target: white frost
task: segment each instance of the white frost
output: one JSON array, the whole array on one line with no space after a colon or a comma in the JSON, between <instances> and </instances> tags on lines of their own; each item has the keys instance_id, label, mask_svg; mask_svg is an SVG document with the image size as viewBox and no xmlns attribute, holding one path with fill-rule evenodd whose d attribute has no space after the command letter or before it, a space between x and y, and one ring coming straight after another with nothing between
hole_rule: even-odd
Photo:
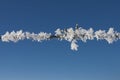
<instances>
[{"instance_id":1,"label":"white frost","mask_svg":"<svg viewBox=\"0 0 120 80\"><path fill-rule=\"evenodd\" d=\"M73 50L77 51L79 46L75 43L78 41L74 40L71 42L71 50Z\"/></svg>"},{"instance_id":2,"label":"white frost","mask_svg":"<svg viewBox=\"0 0 120 80\"><path fill-rule=\"evenodd\" d=\"M22 30L16 32L14 31L10 32L12 33L7 32L3 35L2 36L1 38L3 42L7 42L11 41L16 42L20 40L29 39L33 39L31 40L36 41L40 42L40 41L49 39L51 35L49 32L49 34L44 32L41 32L37 34L33 33L26 32L22 32Z\"/></svg>"},{"instance_id":3,"label":"white frost","mask_svg":"<svg viewBox=\"0 0 120 80\"><path fill-rule=\"evenodd\" d=\"M71 49L74 50L78 50L78 48L77 41L80 40L84 42L87 42L87 40L94 40L96 38L98 40L106 40L109 44L114 42L120 39L120 33L116 31L115 32L113 28L109 28L109 30L107 31L103 30L99 30L95 31L91 28L89 29L84 29L81 27L78 28L78 25L75 29L71 28L66 29L62 30L58 28L55 32L56 33L52 35L51 33L41 32L37 34L36 33L24 32L22 30L15 32L16 31L8 32L7 32L3 35L1 35L1 40L4 42L9 42L11 41L16 42L20 40L28 39L32 39L31 40L40 42L44 40L48 40L54 38L58 38L60 40L66 40L70 42L71 44Z\"/></svg>"}]
</instances>

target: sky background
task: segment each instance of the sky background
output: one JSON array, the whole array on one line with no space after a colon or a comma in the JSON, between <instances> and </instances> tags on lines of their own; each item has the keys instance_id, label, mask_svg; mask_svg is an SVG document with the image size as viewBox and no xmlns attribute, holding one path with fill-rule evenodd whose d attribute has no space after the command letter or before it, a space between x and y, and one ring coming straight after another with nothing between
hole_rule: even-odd
<instances>
[{"instance_id":1,"label":"sky background","mask_svg":"<svg viewBox=\"0 0 120 80\"><path fill-rule=\"evenodd\" d=\"M80 41L78 42L79 46L78 51L72 51L70 48L70 43L66 41L53 40L49 41L43 41L42 43L34 42L33 42L29 40L23 40L25 41L20 41L17 43L9 42L11 43L6 43L0 42L0 80L120 80L120 41L114 42L115 43L109 45L106 41L99 41L93 40L86 43L84 43ZM54 33L54 31L58 28L65 29L63 28L75 27L75 24L78 24L84 28L87 29L91 27L95 30L102 29L108 30L109 27L114 27L119 33L120 31L120 1L110 0L55 0L0 0L0 34L4 34L7 31L18 30L22 29L24 31L34 32L37 33L41 31Z\"/></svg>"}]
</instances>

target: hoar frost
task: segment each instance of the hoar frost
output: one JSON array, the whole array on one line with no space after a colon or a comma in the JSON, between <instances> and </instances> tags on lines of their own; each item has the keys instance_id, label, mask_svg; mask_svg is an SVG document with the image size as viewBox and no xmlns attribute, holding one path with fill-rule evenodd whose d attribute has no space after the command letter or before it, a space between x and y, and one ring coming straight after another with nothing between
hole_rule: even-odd
<instances>
[{"instance_id":1,"label":"hoar frost","mask_svg":"<svg viewBox=\"0 0 120 80\"><path fill-rule=\"evenodd\" d=\"M57 38L59 40L65 40L71 43L71 48L72 50L76 50L77 52L78 48L77 41L80 40L84 42L87 42L87 40L94 40L96 38L98 40L105 40L109 43L111 44L112 43L115 41L119 40L120 38L120 33L116 31L115 32L113 28L109 28L109 30L107 31L103 30L99 30L95 31L91 28L89 29L84 29L81 27L76 26L76 28L75 29L71 28L66 29L62 30L59 28L54 32L56 33L52 35L51 33L41 32L37 34L36 33L24 32L22 30L18 31L7 32L3 35L0 36L0 39L4 42L9 42L11 41L16 42L20 40L29 39L33 40L31 41L36 41L40 42L45 40L49 40L55 38Z\"/></svg>"}]
</instances>

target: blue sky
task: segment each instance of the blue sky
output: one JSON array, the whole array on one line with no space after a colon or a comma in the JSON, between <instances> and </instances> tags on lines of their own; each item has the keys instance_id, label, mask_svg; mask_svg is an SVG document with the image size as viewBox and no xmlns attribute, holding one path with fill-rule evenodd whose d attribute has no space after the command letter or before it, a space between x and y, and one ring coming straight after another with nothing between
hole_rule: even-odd
<instances>
[{"instance_id":1,"label":"blue sky","mask_svg":"<svg viewBox=\"0 0 120 80\"><path fill-rule=\"evenodd\" d=\"M120 80L120 51L119 47L120 41L114 42L115 43L109 45L106 41L100 41L92 40L94 41L89 41L86 43L79 41L79 49L78 51L74 51L70 50L70 43L65 41L52 40L50 41L43 41L42 43L34 42L33 42L29 40L25 40L17 43L9 42L11 43L6 43L0 42L0 80ZM120 31L120 1L110 0L58 0L60 1L54 0L0 0L0 34L4 34L6 31L19 30L21 29L25 31L28 31L37 33L41 31L49 32L54 33L54 31L58 28L65 29L63 28L74 27L76 23L77 24L78 24L84 28L87 29L91 27L95 29L96 30L100 29L104 29L106 30L110 27L114 27L119 33Z\"/></svg>"}]
</instances>

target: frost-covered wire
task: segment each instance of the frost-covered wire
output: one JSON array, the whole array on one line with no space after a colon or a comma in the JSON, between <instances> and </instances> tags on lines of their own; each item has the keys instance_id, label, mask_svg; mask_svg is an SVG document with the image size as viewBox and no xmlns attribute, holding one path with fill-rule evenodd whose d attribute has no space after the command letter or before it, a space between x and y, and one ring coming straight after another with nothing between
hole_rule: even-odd
<instances>
[{"instance_id":1,"label":"frost-covered wire","mask_svg":"<svg viewBox=\"0 0 120 80\"><path fill-rule=\"evenodd\" d=\"M55 38L59 40L65 40L71 43L71 49L74 50L78 50L78 46L79 47L77 43L78 40L85 42L87 42L87 40L95 40L93 39L101 40L105 40L110 44L120 39L120 33L116 31L114 31L114 28L109 28L109 30L107 31L103 30L99 30L95 31L91 28L87 29L83 29L82 27L78 27L78 26L77 24L75 28L70 28L62 30L63 29L58 28L55 32L55 34L48 33L44 32L41 32L37 34L36 33L24 32L21 30L15 32L15 31L10 32L6 32L6 33L0 36L1 41L4 42L8 42L12 41L14 42L18 42L19 40L30 39L33 41L37 41L40 42L45 40L49 40Z\"/></svg>"}]
</instances>

